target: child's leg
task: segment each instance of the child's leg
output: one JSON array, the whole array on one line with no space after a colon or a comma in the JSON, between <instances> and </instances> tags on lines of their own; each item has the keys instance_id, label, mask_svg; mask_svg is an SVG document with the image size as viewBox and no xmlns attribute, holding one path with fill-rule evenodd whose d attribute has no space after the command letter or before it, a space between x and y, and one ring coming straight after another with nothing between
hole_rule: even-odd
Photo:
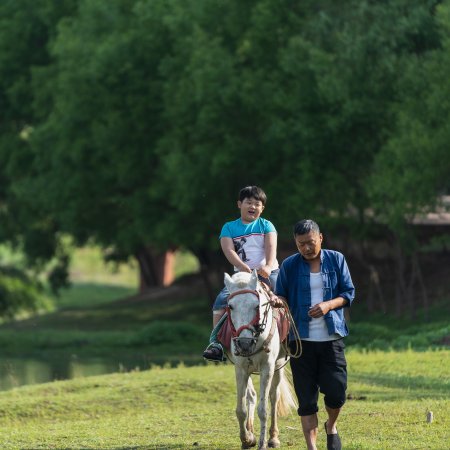
<instances>
[{"instance_id":1,"label":"child's leg","mask_svg":"<svg viewBox=\"0 0 450 450\"><path fill-rule=\"evenodd\" d=\"M222 318L226 310L225 309L222 309L218 310L213 310L213 327L214 329Z\"/></svg>"},{"instance_id":2,"label":"child's leg","mask_svg":"<svg viewBox=\"0 0 450 450\"><path fill-rule=\"evenodd\" d=\"M275 291L277 279L279 274L279 269L276 269L272 271L269 277L271 287L272 291Z\"/></svg>"},{"instance_id":3,"label":"child's leg","mask_svg":"<svg viewBox=\"0 0 450 450\"><path fill-rule=\"evenodd\" d=\"M203 352L203 356L207 359L217 361L223 361L223 350L221 345L217 339L217 335L223 323L226 318L225 312L225 308L227 303L227 300L229 293L225 286L217 297L214 303L213 308L213 329L210 336L210 341L207 349Z\"/></svg>"},{"instance_id":4,"label":"child's leg","mask_svg":"<svg viewBox=\"0 0 450 450\"><path fill-rule=\"evenodd\" d=\"M226 320L225 309L214 311L213 312L213 329L210 336L210 344L213 343L218 343L217 336L218 333L224 321Z\"/></svg>"}]
</instances>

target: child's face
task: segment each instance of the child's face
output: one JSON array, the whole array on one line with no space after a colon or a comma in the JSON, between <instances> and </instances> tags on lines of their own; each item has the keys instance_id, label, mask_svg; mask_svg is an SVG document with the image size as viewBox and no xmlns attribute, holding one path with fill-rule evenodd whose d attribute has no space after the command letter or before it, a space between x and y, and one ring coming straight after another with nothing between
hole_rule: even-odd
<instances>
[{"instance_id":1,"label":"child's face","mask_svg":"<svg viewBox=\"0 0 450 450\"><path fill-rule=\"evenodd\" d=\"M259 218L264 209L264 206L261 201L254 199L256 198L250 197L252 198L245 198L242 202L238 200L238 207L241 212L241 219L243 223L250 223Z\"/></svg>"}]
</instances>

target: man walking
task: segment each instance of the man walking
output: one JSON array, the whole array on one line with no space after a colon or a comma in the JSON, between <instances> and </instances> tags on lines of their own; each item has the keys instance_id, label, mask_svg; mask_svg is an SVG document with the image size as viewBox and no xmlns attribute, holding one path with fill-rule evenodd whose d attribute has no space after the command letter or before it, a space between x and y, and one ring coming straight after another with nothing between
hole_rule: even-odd
<instances>
[{"instance_id":1,"label":"man walking","mask_svg":"<svg viewBox=\"0 0 450 450\"><path fill-rule=\"evenodd\" d=\"M345 321L343 308L350 306L354 298L355 290L345 258L341 253L321 248L323 237L317 223L311 220L302 220L294 226L294 238L299 252L289 257L282 263L276 286L276 295L287 302L300 335L303 352L300 358L290 360L295 390L298 398L302 427L308 450L317 450L316 443L318 432L318 397L320 391L325 395L324 400L328 418L324 425L327 436L327 450L341 450L341 443L336 424L340 411L346 400L347 372L343 338L348 335L348 329ZM281 300L273 297L274 306L281 306Z\"/></svg>"}]
</instances>

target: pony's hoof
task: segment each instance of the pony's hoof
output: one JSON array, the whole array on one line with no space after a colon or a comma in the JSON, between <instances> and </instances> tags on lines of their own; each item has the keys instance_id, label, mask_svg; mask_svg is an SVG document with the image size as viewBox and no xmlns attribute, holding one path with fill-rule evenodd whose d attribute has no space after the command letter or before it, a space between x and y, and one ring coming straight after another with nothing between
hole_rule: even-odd
<instances>
[{"instance_id":1,"label":"pony's hoof","mask_svg":"<svg viewBox=\"0 0 450 450\"><path fill-rule=\"evenodd\" d=\"M252 435L251 439L247 440L242 442L242 449L247 449L255 446L256 444L256 438Z\"/></svg>"},{"instance_id":2,"label":"pony's hoof","mask_svg":"<svg viewBox=\"0 0 450 450\"><path fill-rule=\"evenodd\" d=\"M275 438L273 438L268 441L268 447L271 448L279 448L281 444L279 439Z\"/></svg>"}]
</instances>

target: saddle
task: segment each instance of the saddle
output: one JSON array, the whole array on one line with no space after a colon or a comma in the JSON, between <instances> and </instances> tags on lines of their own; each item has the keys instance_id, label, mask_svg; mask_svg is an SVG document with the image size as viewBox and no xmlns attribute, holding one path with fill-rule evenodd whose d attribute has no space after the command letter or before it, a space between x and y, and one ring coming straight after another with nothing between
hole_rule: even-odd
<instances>
[{"instance_id":1,"label":"saddle","mask_svg":"<svg viewBox=\"0 0 450 450\"><path fill-rule=\"evenodd\" d=\"M288 318L287 313L284 308L273 308L273 316L276 320L278 331L280 338L280 342L282 343L286 341L289 331L290 327L290 323ZM232 332L229 320L225 320L217 335L218 340L222 345L222 346L228 350L231 348ZM267 324L267 326L271 326L271 324Z\"/></svg>"}]
</instances>

